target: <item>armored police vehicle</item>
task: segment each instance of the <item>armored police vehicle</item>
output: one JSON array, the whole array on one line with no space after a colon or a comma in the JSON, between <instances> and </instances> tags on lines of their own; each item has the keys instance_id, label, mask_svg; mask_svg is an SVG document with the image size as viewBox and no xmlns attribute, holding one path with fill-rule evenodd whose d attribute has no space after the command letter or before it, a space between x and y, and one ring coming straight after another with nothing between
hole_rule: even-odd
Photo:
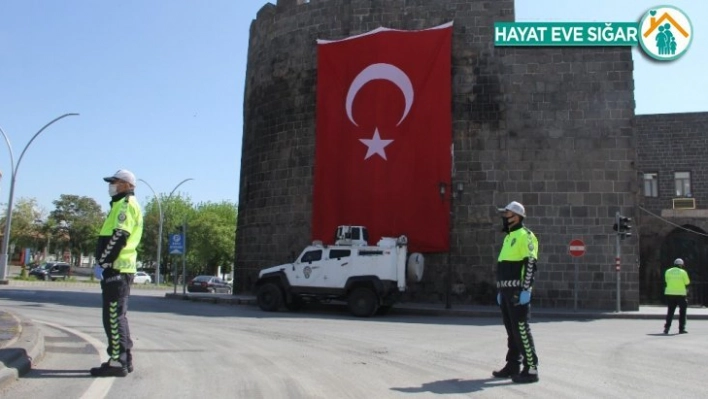
<instances>
[{"instance_id":1,"label":"armored police vehicle","mask_svg":"<svg viewBox=\"0 0 708 399\"><path fill-rule=\"evenodd\" d=\"M261 270L256 284L257 302L260 308L265 311L277 311L283 306L289 310L298 310L304 303L337 300L345 300L353 316L368 317L377 313L382 314L389 310L407 288L407 283L419 282L422 278L424 263L422 254L414 253L407 259L407 239L405 235L397 238L384 237L380 239L376 246L369 246L367 230L362 226L341 226L337 228L335 245L324 245L319 240L306 247L294 262Z\"/></svg>"}]
</instances>

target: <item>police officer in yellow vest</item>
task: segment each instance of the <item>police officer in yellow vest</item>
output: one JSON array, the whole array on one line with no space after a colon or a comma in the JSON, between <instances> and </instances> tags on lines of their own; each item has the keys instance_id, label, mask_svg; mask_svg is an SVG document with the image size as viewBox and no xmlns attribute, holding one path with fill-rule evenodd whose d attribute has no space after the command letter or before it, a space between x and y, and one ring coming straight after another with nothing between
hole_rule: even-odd
<instances>
[{"instance_id":1,"label":"police officer in yellow vest","mask_svg":"<svg viewBox=\"0 0 708 399\"><path fill-rule=\"evenodd\" d=\"M683 334L687 333L686 329L687 293L687 286L691 283L687 273L683 268L685 263L681 258L677 258L674 262L674 266L665 272L665 280L666 284L665 293L668 305L664 329L664 334L668 334L669 330L671 326L675 310L678 305L679 308L679 334Z\"/></svg>"},{"instance_id":2,"label":"police officer in yellow vest","mask_svg":"<svg viewBox=\"0 0 708 399\"><path fill-rule=\"evenodd\" d=\"M527 319L529 311L532 290L536 272L536 262L538 255L538 242L536 236L527 228L523 224L523 220L526 216L525 210L522 204L514 201L498 211L502 212L503 230L506 234L503 245L498 258L497 271L497 302L501 309L503 319L507 334L507 344L506 365L500 370L492 372L495 378L511 378L514 383L532 383L538 381L538 362L533 339Z\"/></svg>"},{"instance_id":3,"label":"police officer in yellow vest","mask_svg":"<svg viewBox=\"0 0 708 399\"><path fill-rule=\"evenodd\" d=\"M109 185L109 195L111 196L110 211L100 231L95 256L98 264L94 266L94 273L101 281L103 309L103 325L107 336L109 360L90 370L91 376L104 377L124 377L133 370L131 350L133 345L126 316L130 286L136 273L137 247L141 239L143 228L143 221L141 208L134 195L136 180L134 173L121 168L112 176L103 178Z\"/></svg>"}]
</instances>

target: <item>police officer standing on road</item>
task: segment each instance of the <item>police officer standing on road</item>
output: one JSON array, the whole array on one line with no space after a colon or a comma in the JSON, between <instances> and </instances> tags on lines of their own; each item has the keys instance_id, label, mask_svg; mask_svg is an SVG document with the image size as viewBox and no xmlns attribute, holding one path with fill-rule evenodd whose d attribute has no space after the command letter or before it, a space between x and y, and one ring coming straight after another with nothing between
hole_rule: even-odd
<instances>
[{"instance_id":1,"label":"police officer standing on road","mask_svg":"<svg viewBox=\"0 0 708 399\"><path fill-rule=\"evenodd\" d=\"M126 316L130 289L136 271L137 247L141 239L143 228L143 221L141 208L134 196L136 180L133 173L122 168L112 176L103 179L109 183L109 195L111 196L110 211L100 231L95 256L98 264L93 267L96 277L101 280L103 311L103 323L108 341L108 361L90 370L91 376L102 377L124 377L133 370L131 350L133 345Z\"/></svg>"},{"instance_id":2,"label":"police officer standing on road","mask_svg":"<svg viewBox=\"0 0 708 399\"><path fill-rule=\"evenodd\" d=\"M686 327L687 299L687 286L691 283L687 273L683 268L685 263L681 258L677 258L674 262L674 266L665 272L665 281L666 283L665 294L667 301L667 312L663 334L668 334L669 330L671 326L675 310L678 305L679 309L679 334L687 334Z\"/></svg>"},{"instance_id":3,"label":"police officer standing on road","mask_svg":"<svg viewBox=\"0 0 708 399\"><path fill-rule=\"evenodd\" d=\"M538 241L534 234L523 225L523 220L526 216L525 210L522 204L514 201L498 211L502 212L503 230L506 234L498 259L497 270L497 302L500 306L507 335L507 344L506 365L500 370L492 372L495 378L511 378L514 383L533 383L539 380L537 367L538 361L528 321L528 316L532 289L536 271L536 262L538 254Z\"/></svg>"}]
</instances>

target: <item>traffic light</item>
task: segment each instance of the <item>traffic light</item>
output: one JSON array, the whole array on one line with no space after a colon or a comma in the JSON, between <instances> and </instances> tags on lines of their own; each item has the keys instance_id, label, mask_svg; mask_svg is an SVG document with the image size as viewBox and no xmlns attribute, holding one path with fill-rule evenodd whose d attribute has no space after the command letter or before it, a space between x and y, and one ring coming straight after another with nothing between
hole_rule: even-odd
<instances>
[{"instance_id":1,"label":"traffic light","mask_svg":"<svg viewBox=\"0 0 708 399\"><path fill-rule=\"evenodd\" d=\"M631 222L631 218L623 216L618 214L616 220L616 222L613 227L613 230L617 231L618 236L619 235L620 239L624 239L628 237L631 237L632 233L630 231L632 227L629 223Z\"/></svg>"}]
</instances>

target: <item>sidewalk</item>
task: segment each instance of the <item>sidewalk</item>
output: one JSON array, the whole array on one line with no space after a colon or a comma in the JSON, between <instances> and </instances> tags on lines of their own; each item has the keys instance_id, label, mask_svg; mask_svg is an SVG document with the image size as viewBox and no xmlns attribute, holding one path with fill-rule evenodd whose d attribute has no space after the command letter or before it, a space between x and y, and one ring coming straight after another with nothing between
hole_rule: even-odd
<instances>
[{"instance_id":1,"label":"sidewalk","mask_svg":"<svg viewBox=\"0 0 708 399\"><path fill-rule=\"evenodd\" d=\"M38 327L29 320L15 314L6 311L0 310L0 387L7 383L15 380L30 370L33 364L35 364L44 356L44 339L42 334Z\"/></svg>"},{"instance_id":2,"label":"sidewalk","mask_svg":"<svg viewBox=\"0 0 708 399\"><path fill-rule=\"evenodd\" d=\"M576 311L572 309L540 308L532 307L531 313L535 318L551 318L576 320L581 319L651 319L664 320L666 313L666 306L658 305L656 306L640 306L638 311L623 311L619 312L598 310L587 310L583 309ZM461 305L453 304L450 309L445 309L445 304L417 303L396 303L391 310L389 314L399 314L441 316L478 317L500 317L498 306ZM171 299L184 300L231 305L245 305L256 306L256 296L244 295L214 294L202 293L166 293L166 298ZM687 317L691 320L708 320L708 308L702 307L689 307ZM343 306L344 302L337 302L333 301L333 305Z\"/></svg>"}]
</instances>

